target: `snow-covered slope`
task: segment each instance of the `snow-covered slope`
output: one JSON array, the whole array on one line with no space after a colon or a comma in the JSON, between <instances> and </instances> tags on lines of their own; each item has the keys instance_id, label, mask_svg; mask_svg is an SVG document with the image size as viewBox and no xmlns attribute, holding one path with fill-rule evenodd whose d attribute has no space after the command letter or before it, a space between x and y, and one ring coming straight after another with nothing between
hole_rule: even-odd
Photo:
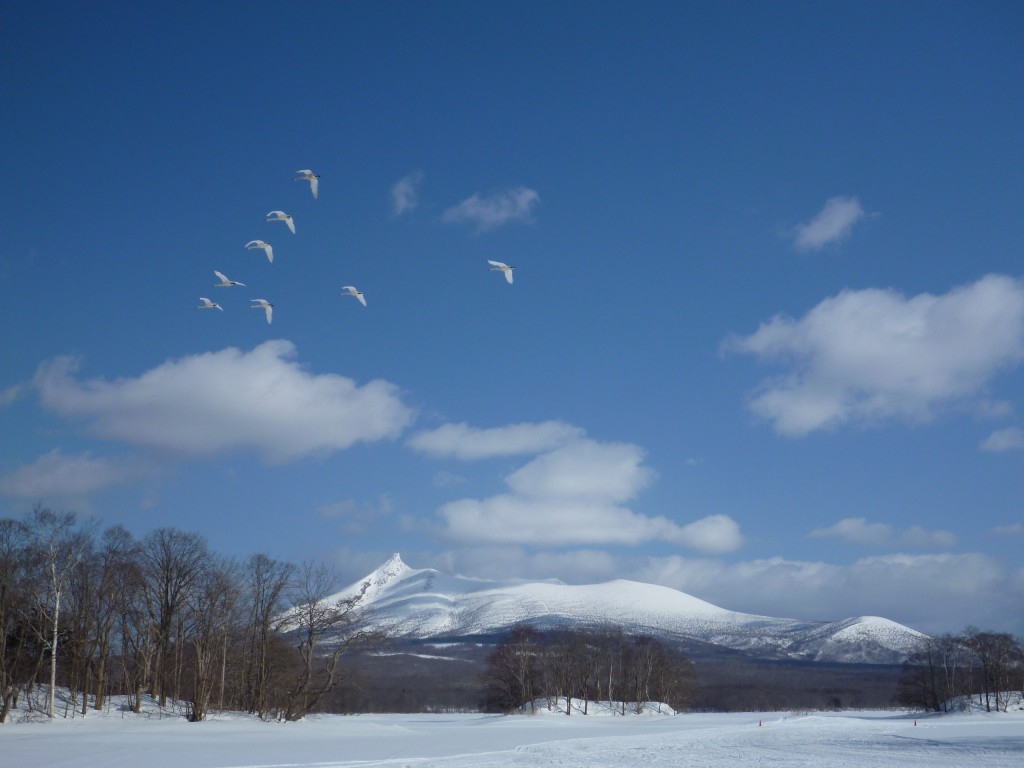
<instances>
[{"instance_id":1,"label":"snow-covered slope","mask_svg":"<svg viewBox=\"0 0 1024 768\"><path fill-rule=\"evenodd\" d=\"M421 639L493 634L522 623L545 629L566 626L617 626L630 633L695 640L768 657L861 663L900 663L923 634L881 617L859 617L830 622L803 621L732 612L671 588L626 580L590 585L569 585L556 581L492 581L447 575L433 569L411 569L396 554L371 574L329 599L354 596L366 587L360 603L372 611L374 621L400 637Z\"/></svg>"}]
</instances>

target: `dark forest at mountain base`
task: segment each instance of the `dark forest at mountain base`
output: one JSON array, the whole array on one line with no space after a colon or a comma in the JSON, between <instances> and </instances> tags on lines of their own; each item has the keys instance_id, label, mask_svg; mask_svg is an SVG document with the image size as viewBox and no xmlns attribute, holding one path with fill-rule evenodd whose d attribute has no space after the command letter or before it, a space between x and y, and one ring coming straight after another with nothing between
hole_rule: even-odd
<instances>
[{"instance_id":1,"label":"dark forest at mountain base","mask_svg":"<svg viewBox=\"0 0 1024 768\"><path fill-rule=\"evenodd\" d=\"M691 711L772 711L894 707L900 665L867 665L760 659L729 651L720 652L707 647L703 653L689 653L697 672L699 690ZM487 659L496 646L491 642L469 641L440 645L421 642L393 643L387 650L349 656L344 679L325 704L328 711L357 712L477 711L484 707L486 697L483 679Z\"/></svg>"}]
</instances>

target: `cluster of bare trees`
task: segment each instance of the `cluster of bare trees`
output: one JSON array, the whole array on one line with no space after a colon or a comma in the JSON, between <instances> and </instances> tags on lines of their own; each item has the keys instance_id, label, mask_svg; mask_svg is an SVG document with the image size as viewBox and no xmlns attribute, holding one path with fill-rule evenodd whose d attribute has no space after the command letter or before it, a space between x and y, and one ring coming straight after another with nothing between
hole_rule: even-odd
<instances>
[{"instance_id":1,"label":"cluster of bare trees","mask_svg":"<svg viewBox=\"0 0 1024 768\"><path fill-rule=\"evenodd\" d=\"M519 626L489 656L484 675L488 709L508 713L529 705L533 709L539 700L547 707L557 706L560 699L566 699L566 714L572 714L571 700L579 700L585 715L589 701L616 702L623 714L642 711L649 702L663 702L680 711L691 703L699 690L693 663L680 652L657 640L646 636L630 637L618 628L591 630L566 630L545 633L528 626Z\"/></svg>"},{"instance_id":2,"label":"cluster of bare trees","mask_svg":"<svg viewBox=\"0 0 1024 768\"><path fill-rule=\"evenodd\" d=\"M4 722L21 695L31 702L46 682L45 713L54 718L56 686L68 687L81 714L104 707L107 695L124 694L137 712L147 693L163 707L170 699L183 703L190 720L203 721L212 708L245 710L265 718L297 719L314 710L339 680L339 658L369 637L357 595L328 602L336 581L331 569L308 562L298 566L256 554L241 564L210 551L203 537L171 528L156 529L138 541L120 525L100 532L94 523L80 524L73 513L58 513L38 507L23 520L0 519L0 722Z\"/></svg>"},{"instance_id":3,"label":"cluster of bare trees","mask_svg":"<svg viewBox=\"0 0 1024 768\"><path fill-rule=\"evenodd\" d=\"M947 634L923 640L917 650L908 657L899 680L898 699L902 704L937 711L946 711L954 707L965 707L973 696L988 711L1005 711L1008 704L1007 693L1024 692L1024 648L1020 640L1007 633L983 631L975 627L969 627L960 635Z\"/></svg>"}]
</instances>

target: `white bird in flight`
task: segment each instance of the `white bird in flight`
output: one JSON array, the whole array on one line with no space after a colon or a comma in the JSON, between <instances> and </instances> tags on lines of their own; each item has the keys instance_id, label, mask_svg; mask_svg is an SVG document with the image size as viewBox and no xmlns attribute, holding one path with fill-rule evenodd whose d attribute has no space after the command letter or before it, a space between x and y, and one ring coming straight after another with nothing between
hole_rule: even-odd
<instances>
[{"instance_id":1,"label":"white bird in flight","mask_svg":"<svg viewBox=\"0 0 1024 768\"><path fill-rule=\"evenodd\" d=\"M341 295L355 296L365 308L367 304L363 293L353 286L343 286Z\"/></svg>"},{"instance_id":2,"label":"white bird in flight","mask_svg":"<svg viewBox=\"0 0 1024 768\"><path fill-rule=\"evenodd\" d=\"M265 252L269 262L273 263L273 250L271 244L262 240L252 240L244 246L248 249L263 249Z\"/></svg>"},{"instance_id":3,"label":"white bird in flight","mask_svg":"<svg viewBox=\"0 0 1024 768\"><path fill-rule=\"evenodd\" d=\"M504 273L505 278L509 284L513 284L513 270L514 268L502 262L490 260L487 262L492 265L489 271L500 271Z\"/></svg>"},{"instance_id":4,"label":"white bird in flight","mask_svg":"<svg viewBox=\"0 0 1024 768\"><path fill-rule=\"evenodd\" d=\"M293 234L296 232L293 217L280 210L268 212L266 221L270 222L277 221L284 221Z\"/></svg>"},{"instance_id":5,"label":"white bird in flight","mask_svg":"<svg viewBox=\"0 0 1024 768\"><path fill-rule=\"evenodd\" d=\"M204 297L200 297L200 301L204 302L196 308L203 309L215 309L223 311L221 306L217 303L213 302L208 298Z\"/></svg>"},{"instance_id":6,"label":"white bird in flight","mask_svg":"<svg viewBox=\"0 0 1024 768\"><path fill-rule=\"evenodd\" d=\"M214 269L214 274L222 281L214 285L216 287L246 286L245 284L231 280L222 273Z\"/></svg>"},{"instance_id":7,"label":"white bird in flight","mask_svg":"<svg viewBox=\"0 0 1024 768\"><path fill-rule=\"evenodd\" d=\"M309 180L312 194L315 200L318 196L318 183L319 175L308 169L295 171L298 175L294 180Z\"/></svg>"},{"instance_id":8,"label":"white bird in flight","mask_svg":"<svg viewBox=\"0 0 1024 768\"><path fill-rule=\"evenodd\" d=\"M250 308L261 308L265 310L266 318L268 324L272 323L272 309L274 305L264 299L252 299L250 300L255 303Z\"/></svg>"}]
</instances>

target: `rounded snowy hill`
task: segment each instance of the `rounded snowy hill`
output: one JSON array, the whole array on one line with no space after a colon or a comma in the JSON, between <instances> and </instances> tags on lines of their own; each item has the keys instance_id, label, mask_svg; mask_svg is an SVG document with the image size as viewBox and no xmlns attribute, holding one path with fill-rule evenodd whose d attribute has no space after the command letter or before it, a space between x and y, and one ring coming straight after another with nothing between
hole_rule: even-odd
<instances>
[{"instance_id":1,"label":"rounded snowy hill","mask_svg":"<svg viewBox=\"0 0 1024 768\"><path fill-rule=\"evenodd\" d=\"M372 573L331 598L335 600L360 595L359 603L372 612L374 622L398 637L421 639L496 634L522 623L544 629L571 626L593 627L616 626L630 633L695 640L766 656L863 663L900 663L923 635L906 627L878 617L861 617L829 622L813 622L753 615L730 611L669 587L624 580L588 585L570 585L555 581L491 581L444 574L433 569L411 569L396 554Z\"/></svg>"}]
</instances>

